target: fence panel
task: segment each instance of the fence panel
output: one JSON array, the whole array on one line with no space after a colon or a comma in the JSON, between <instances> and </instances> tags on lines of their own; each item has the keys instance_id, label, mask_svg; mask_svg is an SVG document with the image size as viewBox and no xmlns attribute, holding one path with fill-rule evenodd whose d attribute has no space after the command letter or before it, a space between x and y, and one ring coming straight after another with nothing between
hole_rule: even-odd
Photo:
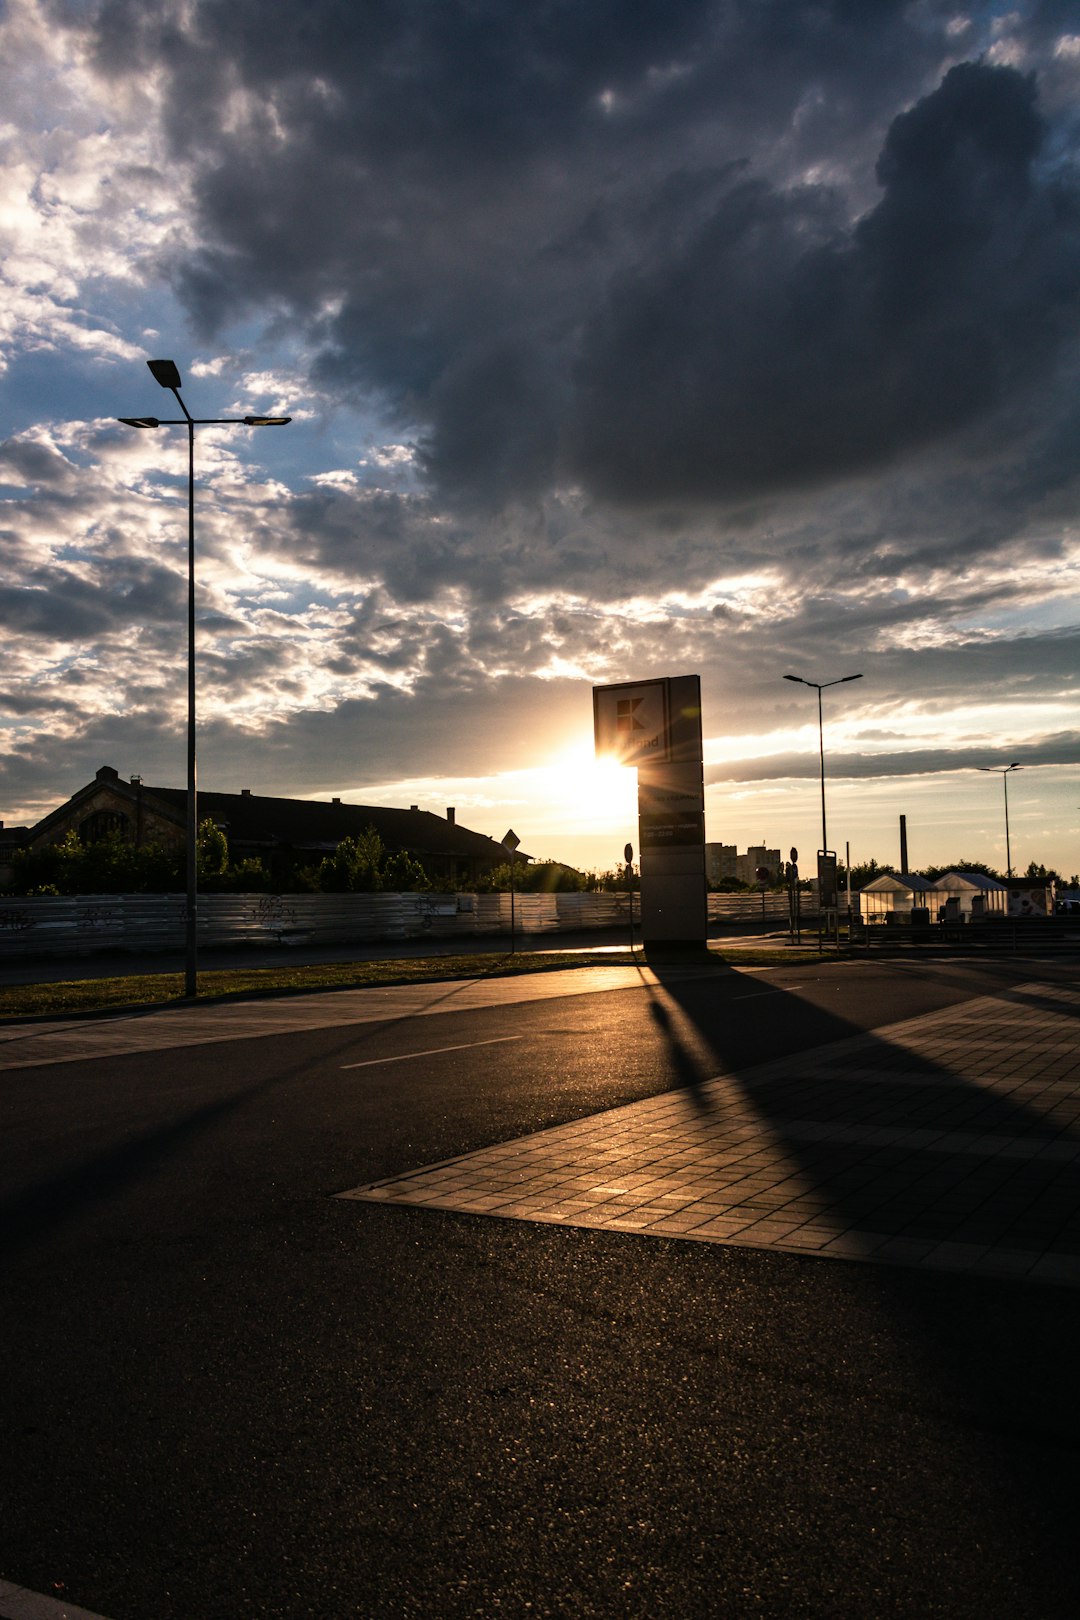
<instances>
[{"instance_id":1,"label":"fence panel","mask_svg":"<svg viewBox=\"0 0 1080 1620\"><path fill-rule=\"evenodd\" d=\"M447 939L510 933L512 900L509 894L374 894L203 894L198 902L199 947L358 944L428 938ZM185 934L186 900L183 894L0 898L0 962L51 956L80 956L108 950L149 955L183 949ZM625 892L573 893L514 895L514 926L523 935L629 929L629 897ZM709 923L761 919L761 895L709 895ZM765 916L786 921L787 896L765 894ZM635 926L640 920L639 895L632 896Z\"/></svg>"},{"instance_id":2,"label":"fence panel","mask_svg":"<svg viewBox=\"0 0 1080 1620\"><path fill-rule=\"evenodd\" d=\"M753 921L762 919L788 921L788 893L767 892L763 895L759 893L745 892L741 893L710 893L707 898L709 922ZM809 896L802 896L808 904Z\"/></svg>"}]
</instances>

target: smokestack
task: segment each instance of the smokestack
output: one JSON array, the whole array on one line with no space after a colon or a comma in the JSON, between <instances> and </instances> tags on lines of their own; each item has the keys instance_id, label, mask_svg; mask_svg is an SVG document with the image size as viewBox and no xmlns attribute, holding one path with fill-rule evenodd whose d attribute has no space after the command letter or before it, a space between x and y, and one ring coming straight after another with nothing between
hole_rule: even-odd
<instances>
[{"instance_id":1,"label":"smokestack","mask_svg":"<svg viewBox=\"0 0 1080 1620\"><path fill-rule=\"evenodd\" d=\"M456 812L455 807L447 807L446 814L446 818L449 824L454 825L456 820Z\"/></svg>"},{"instance_id":2,"label":"smokestack","mask_svg":"<svg viewBox=\"0 0 1080 1620\"><path fill-rule=\"evenodd\" d=\"M900 844L900 874L908 874L908 853L907 838L906 815L901 814L899 818Z\"/></svg>"}]
</instances>

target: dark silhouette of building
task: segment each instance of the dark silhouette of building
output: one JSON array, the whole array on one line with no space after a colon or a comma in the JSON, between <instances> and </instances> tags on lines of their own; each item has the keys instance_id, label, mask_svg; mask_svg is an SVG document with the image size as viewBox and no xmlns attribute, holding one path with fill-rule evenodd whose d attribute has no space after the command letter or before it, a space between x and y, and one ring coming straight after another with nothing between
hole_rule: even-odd
<instances>
[{"instance_id":1,"label":"dark silhouette of building","mask_svg":"<svg viewBox=\"0 0 1080 1620\"><path fill-rule=\"evenodd\" d=\"M257 857L276 878L333 853L344 838L375 829L388 855L405 851L421 862L431 877L465 887L509 858L504 846L457 823L454 808L448 808L445 818L413 806L407 809L344 803L337 797L328 802L262 796L245 789L238 793L198 792L198 821L210 820L225 833L233 862ZM91 781L25 833L21 843L31 848L62 841L73 830L85 844L113 837L138 848L154 846L183 850L186 830L186 789L148 786L137 776L125 781L111 766L102 766ZM518 860L531 859L518 851Z\"/></svg>"}]
</instances>

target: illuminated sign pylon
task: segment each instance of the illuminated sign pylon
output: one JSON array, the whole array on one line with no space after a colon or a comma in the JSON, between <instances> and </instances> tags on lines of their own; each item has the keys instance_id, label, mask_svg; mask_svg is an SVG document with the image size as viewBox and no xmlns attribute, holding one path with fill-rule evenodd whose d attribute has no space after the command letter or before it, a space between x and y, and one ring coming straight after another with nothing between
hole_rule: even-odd
<instances>
[{"instance_id":1,"label":"illuminated sign pylon","mask_svg":"<svg viewBox=\"0 0 1080 1620\"><path fill-rule=\"evenodd\" d=\"M704 848L704 812L700 680L696 675L593 688L595 746L597 754L637 768L642 925L645 944L705 946L707 914Z\"/></svg>"}]
</instances>

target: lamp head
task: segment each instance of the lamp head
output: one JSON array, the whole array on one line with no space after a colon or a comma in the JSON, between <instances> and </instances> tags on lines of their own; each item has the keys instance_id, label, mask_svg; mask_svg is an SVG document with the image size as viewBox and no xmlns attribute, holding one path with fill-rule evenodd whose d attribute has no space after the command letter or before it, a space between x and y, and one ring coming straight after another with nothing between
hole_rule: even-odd
<instances>
[{"instance_id":1,"label":"lamp head","mask_svg":"<svg viewBox=\"0 0 1080 1620\"><path fill-rule=\"evenodd\" d=\"M171 359L148 360L148 366L156 381L164 388L172 390L178 389L181 385L181 378L177 367Z\"/></svg>"},{"instance_id":2,"label":"lamp head","mask_svg":"<svg viewBox=\"0 0 1080 1620\"><path fill-rule=\"evenodd\" d=\"M800 677L790 674L785 674L782 678L786 680L802 684L809 684Z\"/></svg>"},{"instance_id":3,"label":"lamp head","mask_svg":"<svg viewBox=\"0 0 1080 1620\"><path fill-rule=\"evenodd\" d=\"M124 424L132 427L144 429L153 429L160 426L159 418L151 417L141 417L137 418L119 418L118 420Z\"/></svg>"},{"instance_id":4,"label":"lamp head","mask_svg":"<svg viewBox=\"0 0 1080 1620\"><path fill-rule=\"evenodd\" d=\"M256 416L250 415L244 417L244 424L253 427L261 427L286 425L291 421L291 417L285 416Z\"/></svg>"}]
</instances>

